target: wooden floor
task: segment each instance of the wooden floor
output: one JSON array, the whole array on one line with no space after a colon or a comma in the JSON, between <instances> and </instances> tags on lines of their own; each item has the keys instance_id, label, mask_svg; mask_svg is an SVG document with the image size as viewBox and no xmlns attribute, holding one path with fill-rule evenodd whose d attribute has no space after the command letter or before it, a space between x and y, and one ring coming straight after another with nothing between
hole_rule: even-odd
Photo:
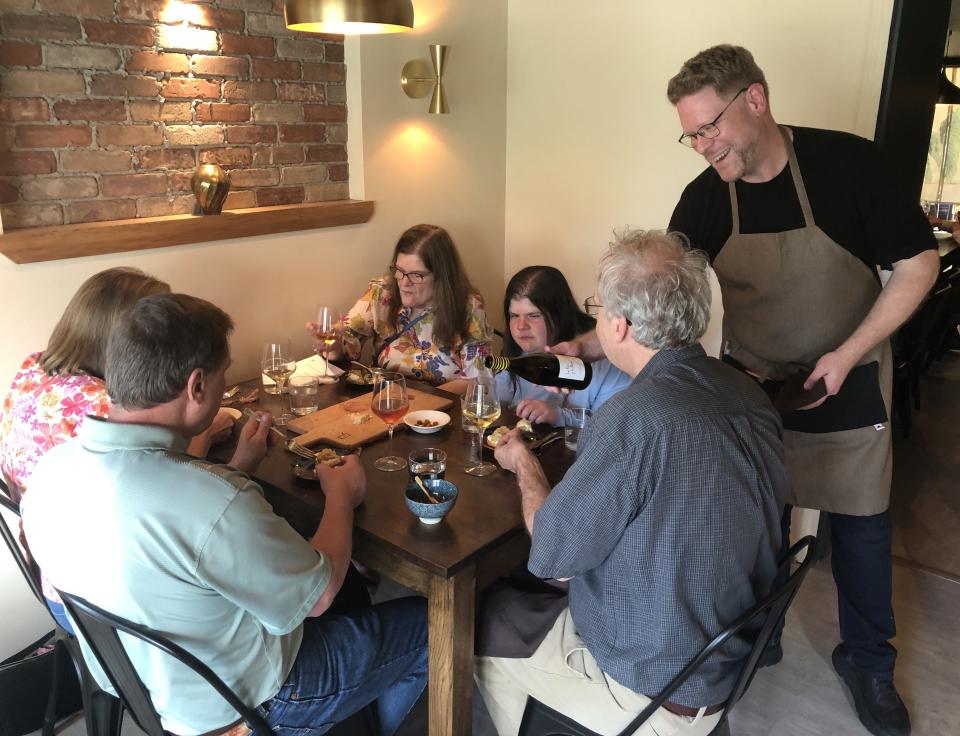
<instances>
[{"instance_id":1,"label":"wooden floor","mask_svg":"<svg viewBox=\"0 0 960 736\"><path fill-rule=\"evenodd\" d=\"M933 364L921 381L920 389L921 407L913 412L914 425L908 439L894 434L894 472L891 511L894 526L893 551L896 556L960 578L960 440L960 351L949 352L942 361Z\"/></svg>"}]
</instances>

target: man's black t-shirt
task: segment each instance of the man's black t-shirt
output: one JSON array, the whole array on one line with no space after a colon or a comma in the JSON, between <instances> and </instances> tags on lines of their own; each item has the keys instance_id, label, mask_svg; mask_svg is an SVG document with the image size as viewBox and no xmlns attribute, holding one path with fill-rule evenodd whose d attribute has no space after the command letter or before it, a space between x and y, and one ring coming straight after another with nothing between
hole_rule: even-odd
<instances>
[{"instance_id":1,"label":"man's black t-shirt","mask_svg":"<svg viewBox=\"0 0 960 736\"><path fill-rule=\"evenodd\" d=\"M877 266L889 269L891 264L937 246L932 231L920 207L892 177L878 146L870 141L848 133L792 126L794 148L816 224L832 239L873 269ZM686 187L672 215L669 230L683 232L695 247L705 251L713 261L732 232L732 218L728 186L710 166ZM736 182L742 233L782 232L803 227L805 223L788 164L776 177L765 183Z\"/></svg>"}]
</instances>

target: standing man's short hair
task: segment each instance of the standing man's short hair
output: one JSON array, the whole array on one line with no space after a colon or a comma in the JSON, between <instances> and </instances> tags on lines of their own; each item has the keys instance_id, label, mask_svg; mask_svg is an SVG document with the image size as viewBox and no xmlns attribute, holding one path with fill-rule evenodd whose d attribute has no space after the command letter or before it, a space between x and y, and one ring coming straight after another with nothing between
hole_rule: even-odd
<instances>
[{"instance_id":1,"label":"standing man's short hair","mask_svg":"<svg viewBox=\"0 0 960 736\"><path fill-rule=\"evenodd\" d=\"M763 72L756 63L751 53L743 47L730 45L717 45L702 51L684 63L681 69L668 83L667 95L671 104L676 105L682 98L695 93L708 86L713 88L719 96L725 97L755 83L760 83L763 87L766 98L769 102L769 89Z\"/></svg>"},{"instance_id":2,"label":"standing man's short hair","mask_svg":"<svg viewBox=\"0 0 960 736\"><path fill-rule=\"evenodd\" d=\"M148 408L173 401L186 386L189 374L198 367L211 374L222 367L229 358L229 335L233 328L232 319L218 307L202 299L183 294L160 294L141 299L121 317L112 334L107 349L106 385L111 402L127 410Z\"/></svg>"},{"instance_id":3,"label":"standing man's short hair","mask_svg":"<svg viewBox=\"0 0 960 736\"><path fill-rule=\"evenodd\" d=\"M694 344L702 337L709 323L711 299L707 256L701 251L692 249L683 234L658 230L627 230L615 234L615 239L602 259L598 277L597 296L608 313L621 316L630 321L632 337L639 343L651 349L674 349Z\"/></svg>"}]
</instances>

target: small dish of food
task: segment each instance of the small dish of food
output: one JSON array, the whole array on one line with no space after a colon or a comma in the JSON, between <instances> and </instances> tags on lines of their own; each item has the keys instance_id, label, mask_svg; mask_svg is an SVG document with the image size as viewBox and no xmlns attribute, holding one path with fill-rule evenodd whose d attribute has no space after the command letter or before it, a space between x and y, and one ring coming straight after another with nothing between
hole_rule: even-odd
<instances>
[{"instance_id":1,"label":"small dish of food","mask_svg":"<svg viewBox=\"0 0 960 736\"><path fill-rule=\"evenodd\" d=\"M373 384L375 370L361 364L353 362L353 367L344 374L344 380L348 383L359 386L368 386Z\"/></svg>"},{"instance_id":2,"label":"small dish of food","mask_svg":"<svg viewBox=\"0 0 960 736\"><path fill-rule=\"evenodd\" d=\"M419 433L428 434L436 432L446 425L450 422L450 416L444 412L432 410L419 410L407 413L404 417L404 423L413 430Z\"/></svg>"},{"instance_id":3,"label":"small dish of food","mask_svg":"<svg viewBox=\"0 0 960 736\"><path fill-rule=\"evenodd\" d=\"M318 462L324 463L332 467L336 467L343 463L343 455L348 454L348 451L334 449L329 447L319 449L313 458L302 456L296 458L291 464L291 471L299 478L316 481L315 465Z\"/></svg>"},{"instance_id":4,"label":"small dish of food","mask_svg":"<svg viewBox=\"0 0 960 736\"><path fill-rule=\"evenodd\" d=\"M226 413L232 417L235 421L239 420L242 416L242 412L238 409L230 407L221 407L220 410Z\"/></svg>"},{"instance_id":5,"label":"small dish of food","mask_svg":"<svg viewBox=\"0 0 960 736\"><path fill-rule=\"evenodd\" d=\"M529 421L525 419L519 419L514 428L520 431L524 439L529 442L536 441L539 436ZM485 442L489 448L495 448L503 437L512 429L508 426L497 426L485 438Z\"/></svg>"}]
</instances>

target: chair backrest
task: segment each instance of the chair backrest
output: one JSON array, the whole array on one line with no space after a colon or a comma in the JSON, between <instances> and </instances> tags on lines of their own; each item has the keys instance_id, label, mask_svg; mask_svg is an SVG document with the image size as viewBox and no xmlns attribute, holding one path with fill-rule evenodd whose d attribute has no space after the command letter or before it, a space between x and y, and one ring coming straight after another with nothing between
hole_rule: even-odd
<instances>
[{"instance_id":1,"label":"chair backrest","mask_svg":"<svg viewBox=\"0 0 960 736\"><path fill-rule=\"evenodd\" d=\"M0 532L17 565L31 590L37 599L47 608L46 602L41 589L39 570L34 562L26 556L18 541L19 534L8 525L6 518L0 515ZM20 507L10 496L6 485L0 478L0 505L20 518Z\"/></svg>"},{"instance_id":2,"label":"chair backrest","mask_svg":"<svg viewBox=\"0 0 960 736\"><path fill-rule=\"evenodd\" d=\"M133 636L154 646L189 667L209 683L260 736L275 736L274 732L256 711L241 701L237 696L207 665L178 645L148 628L114 615L77 596L58 591L75 624L120 697L139 725L150 736L166 736L148 691L129 658L119 637L119 631Z\"/></svg>"},{"instance_id":3,"label":"chair backrest","mask_svg":"<svg viewBox=\"0 0 960 736\"><path fill-rule=\"evenodd\" d=\"M732 637L758 620L763 621L728 699L721 719L713 733L723 731L728 712L744 694L759 667L759 663L774 631L778 629L802 581L815 561L816 541L815 536L807 536L794 544L780 563L781 569L790 567L805 549L806 554L802 563L766 596L714 637L660 692L618 736L630 736L708 659ZM521 736L596 736L593 732L576 723L565 716L529 698L520 729Z\"/></svg>"},{"instance_id":4,"label":"chair backrest","mask_svg":"<svg viewBox=\"0 0 960 736\"><path fill-rule=\"evenodd\" d=\"M731 708L737 703L749 686L759 666L759 662L775 630L779 628L784 619L788 608L810 568L815 562L816 538L810 534L794 544L780 563L781 567L789 567L806 551L803 561L787 578L784 582L775 588L764 598L739 617L722 631L696 655L678 675L666 685L663 689L639 715L633 724L622 732L622 736L630 734L670 697L707 659L731 638L758 620L764 620L725 706L724 719Z\"/></svg>"}]
</instances>

